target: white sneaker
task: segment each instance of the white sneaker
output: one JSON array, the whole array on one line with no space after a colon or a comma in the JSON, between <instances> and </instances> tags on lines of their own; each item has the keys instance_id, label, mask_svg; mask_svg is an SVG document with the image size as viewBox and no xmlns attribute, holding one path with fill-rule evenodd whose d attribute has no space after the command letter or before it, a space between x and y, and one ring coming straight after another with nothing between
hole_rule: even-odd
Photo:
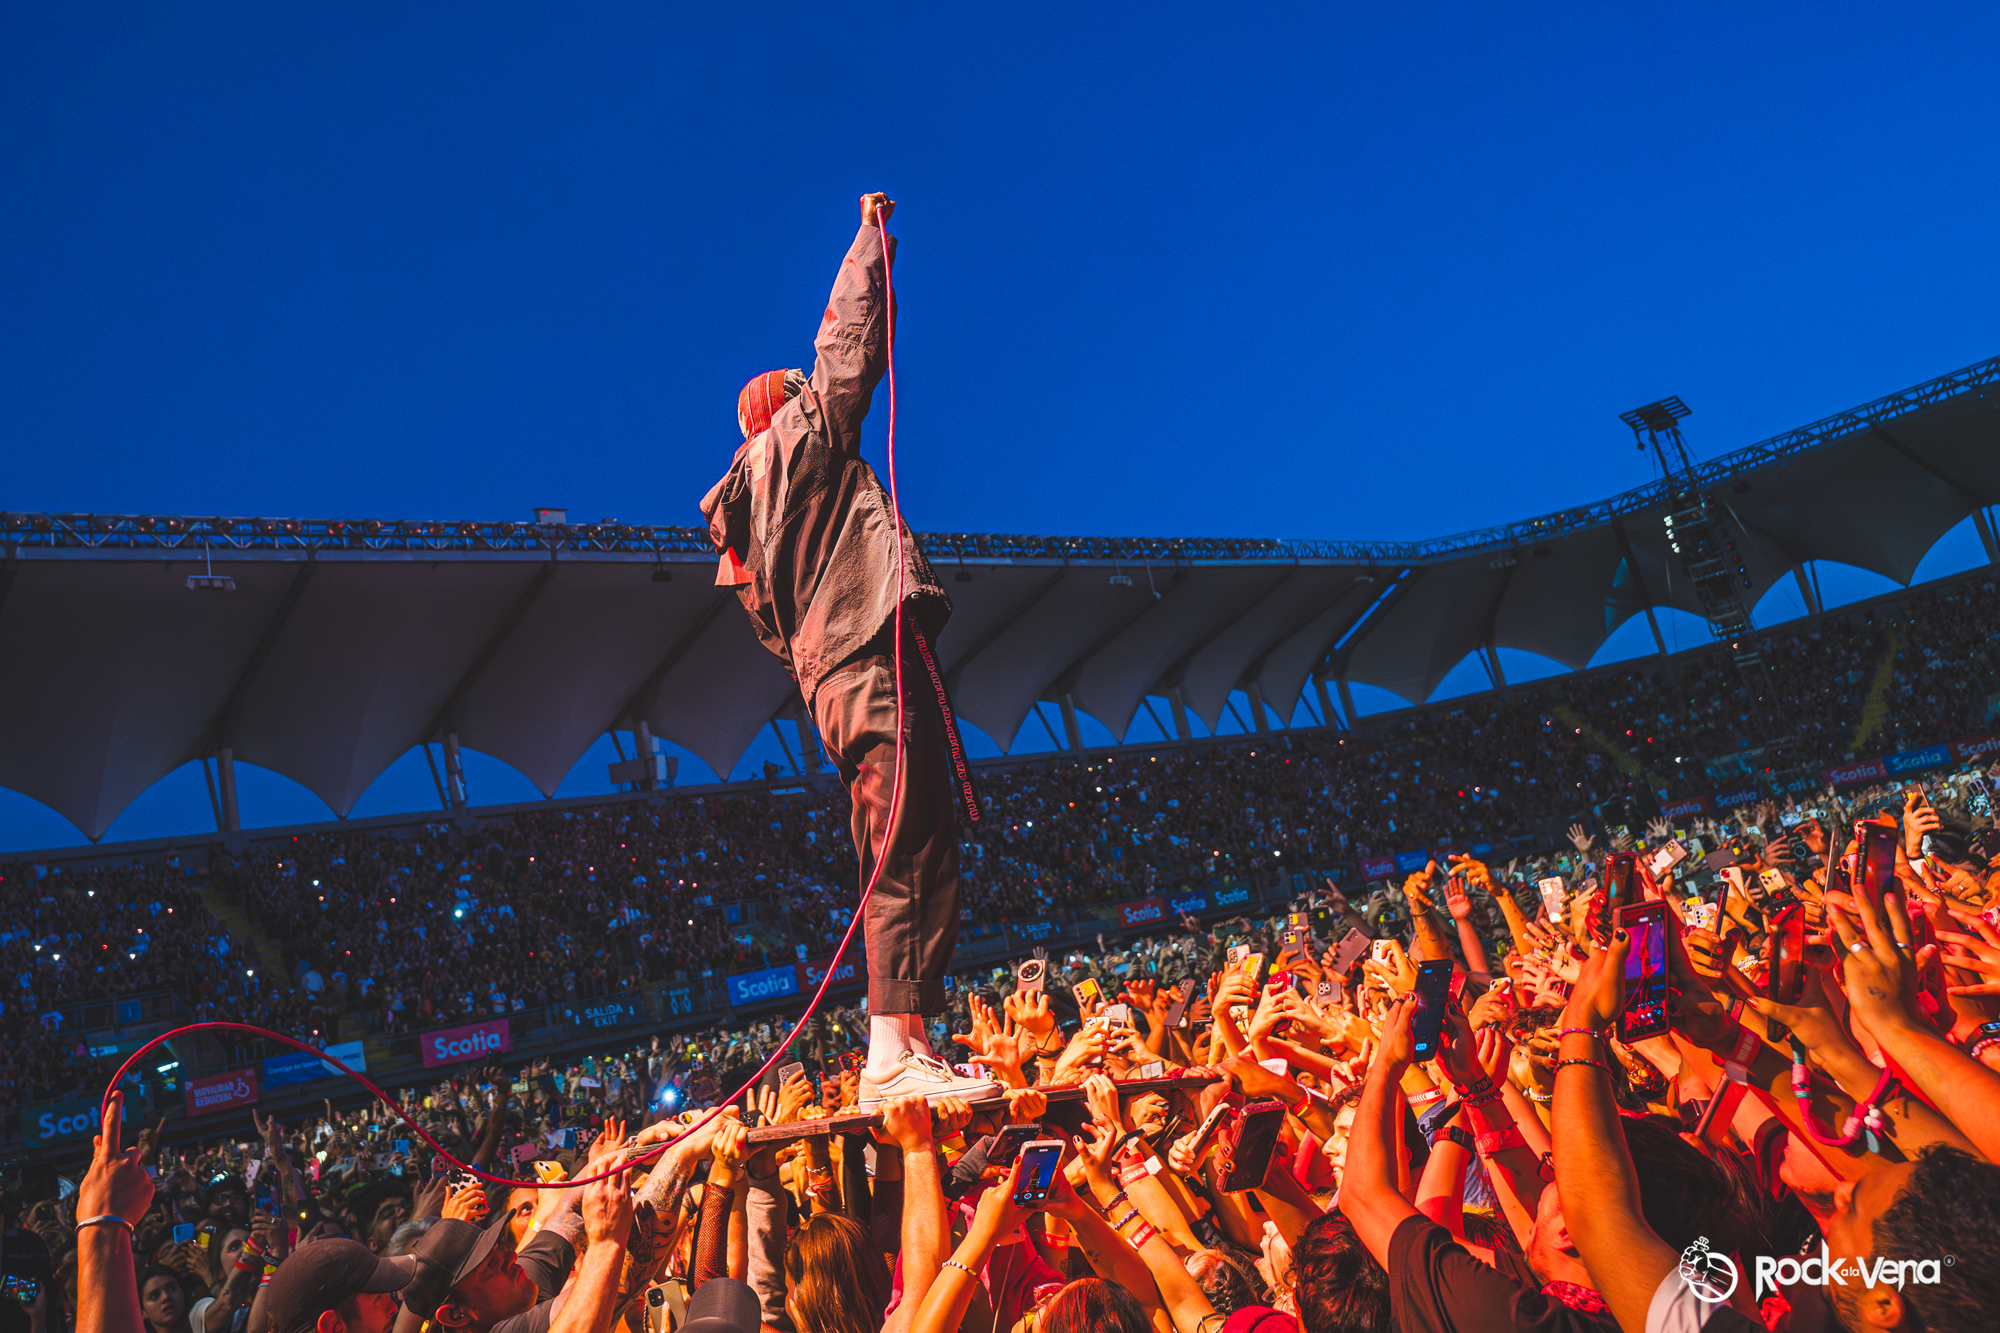
<instances>
[{"instance_id":1,"label":"white sneaker","mask_svg":"<svg viewBox=\"0 0 2000 1333\"><path fill-rule=\"evenodd\" d=\"M948 1097L974 1101L1001 1096L1001 1085L993 1079L963 1077L938 1059L907 1050L899 1054L895 1072L879 1079L865 1067L860 1076L858 1108L867 1112L877 1109L886 1101L921 1094L934 1104Z\"/></svg>"}]
</instances>

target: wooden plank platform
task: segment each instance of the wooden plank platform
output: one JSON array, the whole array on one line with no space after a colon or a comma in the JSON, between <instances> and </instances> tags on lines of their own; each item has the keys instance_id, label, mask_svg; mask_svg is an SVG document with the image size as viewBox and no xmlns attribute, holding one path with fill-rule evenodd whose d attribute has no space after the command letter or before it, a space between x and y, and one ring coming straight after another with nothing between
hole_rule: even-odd
<instances>
[{"instance_id":1,"label":"wooden plank platform","mask_svg":"<svg viewBox=\"0 0 2000 1333\"><path fill-rule=\"evenodd\" d=\"M880 1113L852 1111L840 1115L753 1128L747 1131L746 1142L753 1144L790 1142L802 1138L836 1134L862 1134L881 1125ZM1201 1088L1223 1080L1223 1075L1218 1074L1119 1081L1117 1087L1121 1096ZM1081 1083L1037 1090L1043 1092L1051 1104L1082 1102L1086 1093ZM1005 1110L1007 1102L1004 1096L971 1103L975 1111Z\"/></svg>"}]
</instances>

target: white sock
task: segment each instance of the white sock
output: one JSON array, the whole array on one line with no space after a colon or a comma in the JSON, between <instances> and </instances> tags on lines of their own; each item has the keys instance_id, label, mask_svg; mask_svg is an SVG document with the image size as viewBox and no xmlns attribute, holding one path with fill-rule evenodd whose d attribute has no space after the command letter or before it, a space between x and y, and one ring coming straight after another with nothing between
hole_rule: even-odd
<instances>
[{"instance_id":1,"label":"white sock","mask_svg":"<svg viewBox=\"0 0 2000 1333\"><path fill-rule=\"evenodd\" d=\"M893 1073L903 1052L912 1050L928 1054L928 1043L924 1036L921 1015L893 1014L871 1014L869 1050L866 1065L867 1072L880 1076Z\"/></svg>"}]
</instances>

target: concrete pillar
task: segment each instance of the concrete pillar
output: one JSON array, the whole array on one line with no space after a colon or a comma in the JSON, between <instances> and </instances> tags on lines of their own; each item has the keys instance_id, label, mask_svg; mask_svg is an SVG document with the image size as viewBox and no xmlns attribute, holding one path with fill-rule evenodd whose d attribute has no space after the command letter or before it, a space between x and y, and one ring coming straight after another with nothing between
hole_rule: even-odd
<instances>
[{"instance_id":1,"label":"concrete pillar","mask_svg":"<svg viewBox=\"0 0 2000 1333\"><path fill-rule=\"evenodd\" d=\"M217 763L219 795L222 819L222 830L226 835L240 831L240 821L236 779L233 762L233 747L223 747L219 753Z\"/></svg>"},{"instance_id":2,"label":"concrete pillar","mask_svg":"<svg viewBox=\"0 0 2000 1333\"><path fill-rule=\"evenodd\" d=\"M1354 706L1348 681L1344 677L1335 679L1342 711L1348 722L1349 730L1356 726L1358 715Z\"/></svg>"},{"instance_id":3,"label":"concrete pillar","mask_svg":"<svg viewBox=\"0 0 2000 1333\"><path fill-rule=\"evenodd\" d=\"M635 746L637 750L637 757L643 760L645 764L644 772L649 775L643 777L638 785L641 790L655 790L659 784L653 776L657 746L651 734L648 722L640 717L635 724Z\"/></svg>"},{"instance_id":4,"label":"concrete pillar","mask_svg":"<svg viewBox=\"0 0 2000 1333\"><path fill-rule=\"evenodd\" d=\"M816 730L812 723L803 713L794 721L799 745L799 753L807 775L817 774L821 767L820 749Z\"/></svg>"},{"instance_id":5,"label":"concrete pillar","mask_svg":"<svg viewBox=\"0 0 2000 1333\"><path fill-rule=\"evenodd\" d=\"M1665 657L1669 655L1653 609L1649 604L1644 613L1660 656Z\"/></svg>"},{"instance_id":6,"label":"concrete pillar","mask_svg":"<svg viewBox=\"0 0 2000 1333\"><path fill-rule=\"evenodd\" d=\"M1821 613L1823 609L1817 591L1809 577L1806 564L1795 565L1792 571L1803 602L1809 614L1816 615Z\"/></svg>"},{"instance_id":7,"label":"concrete pillar","mask_svg":"<svg viewBox=\"0 0 2000 1333\"><path fill-rule=\"evenodd\" d=\"M1984 506L1974 511L1975 524L1990 563L2000 565L2000 540L1996 540L1995 531L1988 512Z\"/></svg>"},{"instance_id":8,"label":"concrete pillar","mask_svg":"<svg viewBox=\"0 0 2000 1333\"><path fill-rule=\"evenodd\" d=\"M1072 693L1066 691L1060 695L1060 703L1066 738L1068 748L1073 752L1079 752L1083 747L1079 724Z\"/></svg>"},{"instance_id":9,"label":"concrete pillar","mask_svg":"<svg viewBox=\"0 0 2000 1333\"><path fill-rule=\"evenodd\" d=\"M1323 679L1315 675L1312 679L1323 720L1327 726L1336 728L1345 729L1347 721L1335 712Z\"/></svg>"},{"instance_id":10,"label":"concrete pillar","mask_svg":"<svg viewBox=\"0 0 2000 1333\"><path fill-rule=\"evenodd\" d=\"M1253 680L1246 687L1246 693L1254 716L1254 728L1257 734L1267 735L1270 731L1267 713L1260 685Z\"/></svg>"},{"instance_id":11,"label":"concrete pillar","mask_svg":"<svg viewBox=\"0 0 2000 1333\"><path fill-rule=\"evenodd\" d=\"M445 771L448 802L451 809L457 810L467 808L467 798L458 738L455 732L447 732L444 738Z\"/></svg>"}]
</instances>

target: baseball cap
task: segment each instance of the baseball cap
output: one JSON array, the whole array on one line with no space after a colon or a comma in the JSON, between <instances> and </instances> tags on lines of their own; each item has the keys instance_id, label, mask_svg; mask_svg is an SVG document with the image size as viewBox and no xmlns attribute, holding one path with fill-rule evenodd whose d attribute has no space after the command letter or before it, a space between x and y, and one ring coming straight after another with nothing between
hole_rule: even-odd
<instances>
[{"instance_id":1,"label":"baseball cap","mask_svg":"<svg viewBox=\"0 0 2000 1333\"><path fill-rule=\"evenodd\" d=\"M416 1272L416 1261L411 1257L381 1258L358 1242L345 1239L324 1239L305 1244L282 1262L265 1294L273 1333L309 1333L320 1315L359 1294L400 1291L409 1286Z\"/></svg>"},{"instance_id":2,"label":"baseball cap","mask_svg":"<svg viewBox=\"0 0 2000 1333\"><path fill-rule=\"evenodd\" d=\"M433 1223L411 1251L417 1275L404 1291L403 1310L396 1327L402 1331L434 1316L439 1305L445 1303L456 1283L472 1274L487 1259L502 1236L509 1214L503 1211L497 1221L483 1229L462 1220L446 1218Z\"/></svg>"},{"instance_id":3,"label":"baseball cap","mask_svg":"<svg viewBox=\"0 0 2000 1333\"><path fill-rule=\"evenodd\" d=\"M686 1321L680 1325L678 1333L758 1333L762 1325L761 1303L752 1288L742 1280L727 1278L711 1278L698 1288L688 1303Z\"/></svg>"}]
</instances>

